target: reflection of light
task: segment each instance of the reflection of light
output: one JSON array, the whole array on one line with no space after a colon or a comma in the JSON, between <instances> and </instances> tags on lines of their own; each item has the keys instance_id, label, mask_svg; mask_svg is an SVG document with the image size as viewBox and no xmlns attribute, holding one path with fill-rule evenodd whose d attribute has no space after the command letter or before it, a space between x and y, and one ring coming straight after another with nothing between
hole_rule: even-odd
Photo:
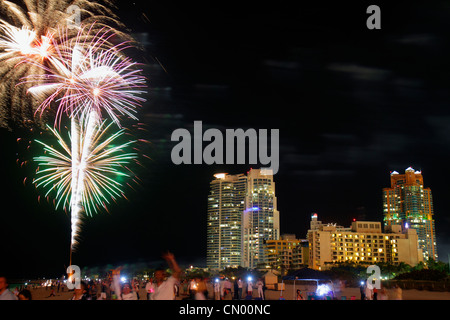
<instances>
[{"instance_id":1,"label":"reflection of light","mask_svg":"<svg viewBox=\"0 0 450 320\"><path fill-rule=\"evenodd\" d=\"M327 294L332 291L328 284L321 284L320 286L319 284L316 290L316 294L320 296Z\"/></svg>"},{"instance_id":2,"label":"reflection of light","mask_svg":"<svg viewBox=\"0 0 450 320\"><path fill-rule=\"evenodd\" d=\"M219 281L219 279L215 279L215 282L218 283Z\"/></svg>"},{"instance_id":3,"label":"reflection of light","mask_svg":"<svg viewBox=\"0 0 450 320\"><path fill-rule=\"evenodd\" d=\"M120 278L121 282L125 282L127 280L126 277L122 277Z\"/></svg>"},{"instance_id":4,"label":"reflection of light","mask_svg":"<svg viewBox=\"0 0 450 320\"><path fill-rule=\"evenodd\" d=\"M364 285L364 281L361 281L361 286Z\"/></svg>"},{"instance_id":5,"label":"reflection of light","mask_svg":"<svg viewBox=\"0 0 450 320\"><path fill-rule=\"evenodd\" d=\"M248 281L252 281L252 277L250 275L247 279Z\"/></svg>"},{"instance_id":6,"label":"reflection of light","mask_svg":"<svg viewBox=\"0 0 450 320\"><path fill-rule=\"evenodd\" d=\"M409 228L409 224L407 223L405 223L405 228Z\"/></svg>"}]
</instances>

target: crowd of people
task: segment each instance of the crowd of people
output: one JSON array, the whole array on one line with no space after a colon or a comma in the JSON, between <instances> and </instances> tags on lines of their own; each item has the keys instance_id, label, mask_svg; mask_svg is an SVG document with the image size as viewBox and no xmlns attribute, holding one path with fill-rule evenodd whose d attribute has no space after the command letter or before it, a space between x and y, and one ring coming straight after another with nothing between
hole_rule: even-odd
<instances>
[{"instance_id":1,"label":"crowd of people","mask_svg":"<svg viewBox=\"0 0 450 320\"><path fill-rule=\"evenodd\" d=\"M245 281L241 278L235 278L233 282L228 277L220 278L204 278L198 277L190 280L187 286L188 288L189 299L202 300L250 300L254 299L263 300L265 299L264 290L265 292L265 287L263 279L259 279L255 284L251 278L246 279ZM256 289L257 293L253 294L254 289Z\"/></svg>"},{"instance_id":2,"label":"crowd of people","mask_svg":"<svg viewBox=\"0 0 450 320\"><path fill-rule=\"evenodd\" d=\"M265 300L265 285L262 278L258 279L255 283L251 276L244 279L240 277L231 280L227 277L215 278L210 278L198 276L181 279L182 272L173 255L169 253L163 256L168 264L171 271L170 275L166 274L166 270L161 268L156 270L153 277L144 284L137 279L133 279L129 281L122 281L120 275L121 267L113 271L111 277L96 282L92 281L88 282L81 281L73 290L73 294L70 300L171 300L179 299L200 300L250 300L254 299ZM402 300L402 289L396 285L388 294L384 286L379 289L375 287L371 288L362 282L360 288L361 300ZM8 279L0 274L0 300L32 300L32 291L26 287L15 287L13 291L9 290ZM55 296L55 287L57 292L64 291L64 285L57 284L49 287L50 292L48 298ZM303 300L307 298L298 288L294 300ZM141 287L145 291L146 297L140 296Z\"/></svg>"},{"instance_id":3,"label":"crowd of people","mask_svg":"<svg viewBox=\"0 0 450 320\"><path fill-rule=\"evenodd\" d=\"M140 280L135 279L128 281L121 281L120 274L121 268L112 271L112 279L106 279L102 281L98 287L94 283L91 287L82 281L80 287L74 289L74 294L71 300L140 300L139 290L141 286ZM168 264L171 271L171 275L167 276L165 269L157 269L154 273L154 278L149 280L145 286L148 300L174 300L176 296L176 285L179 281L182 270L178 265L173 254L167 252L163 257Z\"/></svg>"},{"instance_id":4,"label":"crowd of people","mask_svg":"<svg viewBox=\"0 0 450 320\"><path fill-rule=\"evenodd\" d=\"M216 278L209 278L197 276L181 279L182 270L178 265L173 254L167 252L163 257L167 263L171 272L167 274L165 268L157 269L152 277L145 284L137 279L125 280L120 276L121 268L113 270L109 277L96 281L81 281L74 288L70 300L172 300L179 299L202 300L249 300L254 298L253 290L257 292L255 299L264 299L264 292L265 288L263 280L259 279L254 283L251 277L244 280L240 278L233 278L234 284L228 277ZM0 300L32 300L32 284L26 288L16 288L10 292L8 285L8 281L6 277L0 275ZM45 288L49 293L47 298L54 297L56 293L63 292L66 288L63 282L48 282ZM140 296L140 288L145 290L146 297Z\"/></svg>"},{"instance_id":5,"label":"crowd of people","mask_svg":"<svg viewBox=\"0 0 450 320\"><path fill-rule=\"evenodd\" d=\"M204 300L250 300L254 299L265 300L265 285L262 277L255 282L251 276L244 278L238 277L231 280L227 277L215 278L209 278L197 276L181 279L182 271L178 265L173 254L168 253L163 256L171 271L170 275L166 274L166 270L161 268L156 270L153 277L144 284L137 279L133 279L129 281L122 281L120 274L121 268L114 270L110 277L97 282L92 281L88 282L81 281L73 290L73 294L70 300L171 300L177 299ZM32 300L32 292L27 288L16 288L10 292L7 278L0 275L0 300ZM362 281L360 288L361 300L387 300L388 296L385 288L370 288ZM391 299L402 300L402 291L400 287L396 286L391 294ZM297 290L295 300L305 300L301 290ZM51 285L49 297L55 296L55 288ZM140 297L140 288L145 288L146 297ZM56 287L57 291L64 290L64 286L58 283ZM180 297L181 293L185 298Z\"/></svg>"},{"instance_id":6,"label":"crowd of people","mask_svg":"<svg viewBox=\"0 0 450 320\"><path fill-rule=\"evenodd\" d=\"M120 278L120 273L121 267L113 271L111 279L109 278L97 282L91 281L90 282L80 281L74 284L73 294L70 300L140 300L139 294L140 282L136 279L123 282ZM171 300L175 299L176 292L174 289L180 278L181 270L176 261L173 254L168 253L162 256L168 264L171 271L171 276L167 277L165 270L161 269L156 270L154 274L154 278L150 283L149 290L152 293L147 295L148 300ZM17 286L13 291L9 290L9 286L7 277L0 275L0 300L32 300L32 295L30 289L22 289L19 292ZM50 289L49 297L55 296L53 284ZM65 287L58 282L57 289L59 293L60 287L63 291Z\"/></svg>"},{"instance_id":7,"label":"crowd of people","mask_svg":"<svg viewBox=\"0 0 450 320\"><path fill-rule=\"evenodd\" d=\"M154 277L143 283L135 279L128 281L120 281L120 268L113 271L112 278L102 280L98 282L87 282L81 281L79 286L74 288L71 300L173 300L178 299L201 300L249 300L256 299L265 300L265 287L263 279L258 279L255 284L250 276L246 279L235 278L233 282L227 277L213 279L199 276L191 278L179 279L182 272L171 253L164 256L172 271L169 277L164 269L159 269L154 272ZM388 293L384 287L378 288L370 288L362 281L360 288L361 300L402 300L402 289L397 285ZM0 300L32 300L32 289L15 287L11 292L8 287L8 281L6 277L0 275ZM298 288L294 300L306 300L307 298ZM49 298L55 295L55 288L50 288ZM64 291L64 286L56 286L58 291ZM146 294L146 297L140 295L141 287Z\"/></svg>"}]
</instances>

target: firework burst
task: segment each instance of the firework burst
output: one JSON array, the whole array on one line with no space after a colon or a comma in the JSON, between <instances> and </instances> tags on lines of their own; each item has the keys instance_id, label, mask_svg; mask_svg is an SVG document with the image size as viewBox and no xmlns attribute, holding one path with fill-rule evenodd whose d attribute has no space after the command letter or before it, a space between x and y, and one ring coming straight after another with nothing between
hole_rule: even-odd
<instances>
[{"instance_id":1,"label":"firework burst","mask_svg":"<svg viewBox=\"0 0 450 320\"><path fill-rule=\"evenodd\" d=\"M86 32L82 29L80 33L82 36L67 41L57 47L55 55L49 58L50 68L42 67L47 71L45 75L30 76L25 78L24 82L41 83L30 88L28 92L38 99L43 101L38 110L41 114L50 107L54 101L59 104L56 110L55 125L60 121L62 114L82 118L95 111L100 119L106 114L120 127L119 116L124 115L133 119L137 119L135 115L137 108L146 100L140 96L146 92L142 89L146 86L145 76L140 75L141 70L136 68L137 64L121 53L127 46L126 42L110 47L105 45L113 33L108 29L96 32L90 41L86 41L84 34L90 34L93 30Z\"/></svg>"},{"instance_id":2,"label":"firework burst","mask_svg":"<svg viewBox=\"0 0 450 320\"><path fill-rule=\"evenodd\" d=\"M60 37L80 37L80 27L74 24L72 20L73 14L70 8L77 8L80 16L80 24L91 24L100 29L108 27L114 30L114 34L120 39L131 40L130 36L120 30L125 28L119 21L111 9L112 1L98 1L101 3L85 0L50 0L46 1L32 0L26 0L10 1L0 0L0 15L4 18L0 22L0 92L4 93L0 97L0 126L10 128L17 125L29 127L35 124L42 127L53 114L47 109L48 115L43 114L40 118L35 118L35 107L40 103L32 95L25 95L29 87L25 85L17 86L21 78L30 75L44 75L46 71L39 64L47 65L47 60L55 51L54 44L58 45L64 40ZM58 30L68 26L72 26L65 32L61 34ZM85 35L87 40L91 35Z\"/></svg>"},{"instance_id":3,"label":"firework burst","mask_svg":"<svg viewBox=\"0 0 450 320\"><path fill-rule=\"evenodd\" d=\"M82 213L91 216L96 213L102 208L106 209L111 202L124 197L125 182L132 174L128 166L137 159L137 153L129 151L137 141L124 141L125 128L114 132L111 127L113 123L105 121L98 122L94 114L82 121L79 128L72 128L72 132L66 140L55 128L47 127L57 140L57 145L55 146L36 140L43 148L45 155L33 158L38 165L37 175L34 181L37 188L47 189L45 196L54 193L56 201L56 208L70 209L72 230L71 244L75 245L79 230L79 225Z\"/></svg>"},{"instance_id":4,"label":"firework burst","mask_svg":"<svg viewBox=\"0 0 450 320\"><path fill-rule=\"evenodd\" d=\"M135 43L129 35L118 30L123 26L109 9L110 1L105 0L98 3L87 0L18 0L14 2L0 0L0 13L4 19L0 21L0 93L0 126L12 127L18 124L28 124L41 126L54 116L54 127L47 126L58 142L56 147L38 140L43 147L45 154L34 159L39 166L34 181L37 188L46 189L46 197L53 193L56 208L62 207L71 212L71 253L77 241L82 215L91 216L117 199L123 197L124 181L131 177L127 166L133 161L137 162L137 154L127 151L136 141L122 142L124 131L120 124L122 117L136 119L137 108L146 100L142 97L145 80L136 66L122 51ZM67 139L59 132L62 114L69 116L71 126ZM79 23L69 26L74 8L78 10ZM119 126L118 131L112 131L112 124ZM107 117L113 120L108 123L102 119Z\"/></svg>"}]
</instances>

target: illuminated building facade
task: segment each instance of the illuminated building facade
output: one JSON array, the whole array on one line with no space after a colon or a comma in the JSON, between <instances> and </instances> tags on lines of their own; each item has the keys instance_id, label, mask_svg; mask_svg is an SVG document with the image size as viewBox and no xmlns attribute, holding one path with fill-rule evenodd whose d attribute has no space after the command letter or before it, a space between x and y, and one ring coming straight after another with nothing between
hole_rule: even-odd
<instances>
[{"instance_id":1,"label":"illuminated building facade","mask_svg":"<svg viewBox=\"0 0 450 320\"><path fill-rule=\"evenodd\" d=\"M395 264L402 262L414 266L423 260L423 254L421 249L418 249L418 235L414 229L402 229L400 225L391 225L384 234L381 229L381 222L367 221L353 221L351 227L346 228L333 224L322 224L322 222L317 220L317 214L313 214L311 224L307 234L309 246L309 267L314 269L321 270L328 269L333 263L350 262L370 265L379 262L383 262Z\"/></svg>"},{"instance_id":2,"label":"illuminated building facade","mask_svg":"<svg viewBox=\"0 0 450 320\"><path fill-rule=\"evenodd\" d=\"M298 268L308 265L309 257L309 250L308 241L304 239L296 239L295 235L283 234L279 240L270 240L266 241L266 250L267 264L276 269L285 269L285 270Z\"/></svg>"},{"instance_id":3,"label":"illuminated building facade","mask_svg":"<svg viewBox=\"0 0 450 320\"><path fill-rule=\"evenodd\" d=\"M242 253L242 215L244 208L244 204L247 187L247 177L243 174L234 175L222 174L216 174L214 179L210 184L210 191L208 199L207 238L207 267L211 269L221 269L229 267L237 267L241 265Z\"/></svg>"},{"instance_id":4,"label":"illuminated building facade","mask_svg":"<svg viewBox=\"0 0 450 320\"><path fill-rule=\"evenodd\" d=\"M251 169L247 175L247 191L243 216L243 246L242 267L255 268L259 265L268 263L265 247L266 242L272 240L278 240L280 236L279 213L277 209L277 199L275 196L275 184L271 170L257 169Z\"/></svg>"},{"instance_id":5,"label":"illuminated building facade","mask_svg":"<svg viewBox=\"0 0 450 320\"><path fill-rule=\"evenodd\" d=\"M423 177L421 172L410 167L405 170L405 174L400 174L395 171L391 173L391 188L383 188L383 200L384 222L385 227L389 227L393 225L400 225L405 229L412 229L416 230L418 237L418 244L423 253L424 259L432 258L437 261L438 257L437 252L433 204L432 194L430 188L423 188Z\"/></svg>"},{"instance_id":6,"label":"illuminated building facade","mask_svg":"<svg viewBox=\"0 0 450 320\"><path fill-rule=\"evenodd\" d=\"M210 184L210 192L208 198L207 229L207 267L211 269L220 269L240 266L254 268L260 263L267 263L265 248L265 242L269 240L277 240L279 236L279 213L276 208L275 184L271 173L262 169L252 169L246 174L230 175L223 173L215 175L215 179Z\"/></svg>"}]
</instances>

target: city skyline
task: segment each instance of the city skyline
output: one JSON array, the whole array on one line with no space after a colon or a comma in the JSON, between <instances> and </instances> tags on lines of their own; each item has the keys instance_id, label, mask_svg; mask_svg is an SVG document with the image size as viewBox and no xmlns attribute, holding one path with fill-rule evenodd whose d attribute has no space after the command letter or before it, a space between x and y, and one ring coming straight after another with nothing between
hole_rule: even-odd
<instances>
[{"instance_id":1,"label":"city skyline","mask_svg":"<svg viewBox=\"0 0 450 320\"><path fill-rule=\"evenodd\" d=\"M447 62L450 43L447 33L449 8L439 1L428 5L426 20L421 5L382 4L382 30L367 30L367 4L303 4L294 10L290 4L282 3L260 8L209 3L156 3L138 0L118 3L117 13L143 47L141 51L129 53L132 58L141 64L150 83L147 103L138 111L139 122L138 137L150 141L142 151L148 157L135 174L141 183L106 211L84 219L79 246L74 255L74 263L82 267L154 262L158 266L163 251L172 250L181 263L205 265L207 200L212 177L217 172L244 173L260 164L175 165L169 155L176 144L169 139L173 131L180 128L193 132L193 121L202 121L203 129L279 129L279 170L275 176L281 233L294 234L302 238L307 233L311 212L317 212L322 220L348 226L353 219L383 221L382 189L389 186L391 171L412 167L425 175L425 187L432 188L439 259L446 262L450 250L449 183L450 141L448 131L450 120L450 66ZM33 184L35 145L28 142L36 137L31 132L2 130L0 138L5 189L0 195L4 210L2 224L6 227L0 236L5 261L4 272L14 276L63 275L69 261L70 218L63 210L56 211L52 202L39 194Z\"/></svg>"},{"instance_id":2,"label":"city skyline","mask_svg":"<svg viewBox=\"0 0 450 320\"><path fill-rule=\"evenodd\" d=\"M249 264L244 257L249 254L244 245L245 241L244 236L247 232L248 239L258 239L258 231L249 232L244 229L245 215L261 211L261 205L252 201L255 189L249 183L251 176L269 178L258 173L260 169L251 169L245 174L216 173L210 184L211 190L208 198L207 249L207 267L211 270L219 270L227 268L248 267L253 268L264 265L276 266L278 258L291 260L296 245L289 244L289 250L278 252L276 243L295 243L299 244L303 241L309 242L309 267L320 270L326 268L326 264L339 262L372 263L382 262L395 263L403 262L413 266L431 259L438 261L432 196L430 188L424 188L422 172L408 167L402 176L396 171L390 171L391 188L383 188L383 211L378 219L372 220L352 219L351 227L344 227L331 223L325 224L317 220L318 214L312 213L309 228L305 236L290 235L278 229L277 236L270 238L265 235L260 251L269 256L258 263ZM262 188L275 196L275 191L268 184L256 182L258 195ZM276 197L274 197L274 208L276 208ZM342 241L344 237L341 233L345 234L345 245ZM349 239L351 247L347 248ZM371 238L376 239L373 245ZM340 242L340 247L335 244Z\"/></svg>"}]
</instances>

